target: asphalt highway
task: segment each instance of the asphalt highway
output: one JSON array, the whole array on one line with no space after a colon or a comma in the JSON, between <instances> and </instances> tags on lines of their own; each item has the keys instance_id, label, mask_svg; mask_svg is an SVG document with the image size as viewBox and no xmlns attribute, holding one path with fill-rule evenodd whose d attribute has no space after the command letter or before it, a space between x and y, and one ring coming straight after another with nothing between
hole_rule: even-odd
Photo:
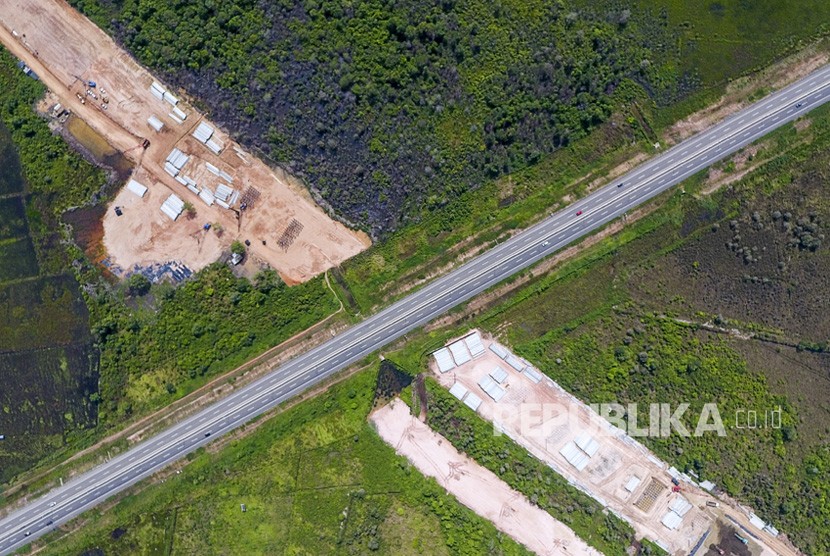
<instances>
[{"instance_id":1,"label":"asphalt highway","mask_svg":"<svg viewBox=\"0 0 830 556\"><path fill-rule=\"evenodd\" d=\"M790 86L766 97L707 130L684 141L618 179L493 248L331 339L275 369L267 375L123 453L79 476L13 512L0 521L0 554L8 554L189 453L307 389L479 293L577 240L775 129L830 100L830 66L826 66Z\"/></svg>"}]
</instances>

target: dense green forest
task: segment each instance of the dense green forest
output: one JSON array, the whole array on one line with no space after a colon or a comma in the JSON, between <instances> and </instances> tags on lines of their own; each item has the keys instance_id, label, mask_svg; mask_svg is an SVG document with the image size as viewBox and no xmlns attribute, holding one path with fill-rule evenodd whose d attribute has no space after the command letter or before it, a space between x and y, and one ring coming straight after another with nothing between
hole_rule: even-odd
<instances>
[{"instance_id":1,"label":"dense green forest","mask_svg":"<svg viewBox=\"0 0 830 556\"><path fill-rule=\"evenodd\" d=\"M626 82L640 86L658 106L669 107L706 87L720 86L729 79L767 63L797 46L802 38L826 31L827 4L813 0L788 3L726 0L709 4L653 0L635 2L564 0L559 1L423 0L188 1L142 0L70 0L104 27L142 62L193 96L241 140L306 179L312 190L344 216L379 237L409 222L416 221L490 179L532 164L607 120L613 109L609 94Z\"/></svg>"},{"instance_id":2,"label":"dense green forest","mask_svg":"<svg viewBox=\"0 0 830 556\"><path fill-rule=\"evenodd\" d=\"M342 214L378 235L420 215L423 208L433 210L485 180L526 165L581 136L608 117L611 107L607 97L625 78L639 81L662 98L674 98L682 80L668 65L659 69L653 60L667 58L661 52L671 40L664 17L633 18L630 10L569 10L566 3L537 0L518 3L475 0L434 2L373 0L356 3L346 1L268 2L251 0L178 2L130 0L103 8L93 0L77 0L75 4L110 25L116 37L143 62L203 101L214 119L300 175Z\"/></svg>"}]
</instances>

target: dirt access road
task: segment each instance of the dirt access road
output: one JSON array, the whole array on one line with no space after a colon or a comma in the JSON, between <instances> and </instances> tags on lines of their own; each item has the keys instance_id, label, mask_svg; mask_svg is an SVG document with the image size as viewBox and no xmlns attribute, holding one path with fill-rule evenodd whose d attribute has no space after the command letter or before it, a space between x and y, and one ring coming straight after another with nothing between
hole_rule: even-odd
<instances>
[{"instance_id":1,"label":"dirt access road","mask_svg":"<svg viewBox=\"0 0 830 556\"><path fill-rule=\"evenodd\" d=\"M499 529L537 554L546 555L575 555L598 556L602 554L590 547L569 528L538 507L533 505L520 493L512 489L494 474L460 453L447 441L409 413L409 409L401 400L397 399L372 414L371 420L383 440L395 448L396 452L406 457L423 474L434 478L464 505L491 522Z\"/></svg>"},{"instance_id":2,"label":"dirt access road","mask_svg":"<svg viewBox=\"0 0 830 556\"><path fill-rule=\"evenodd\" d=\"M108 209L104 221L104 244L113 263L128 271L133 266L179 260L195 271L216 260L234 239L250 240L249 255L277 269L288 283L303 282L365 249L371 243L365 234L351 230L327 216L301 185L293 184L247 152L195 110L185 99L186 93L163 86L179 100L176 106L187 115L181 123L172 118L173 103L157 99L149 90L155 78L97 26L61 0L4 0L0 6L0 40L13 54L29 65L66 108L81 118L137 166L133 178L150 189L143 198L123 189L112 205L125 207L121 218ZM230 176L230 184L240 195L233 210L206 204L197 195L164 171L164 163L174 147L191 157L180 172L197 180L199 188L214 192L222 180L208 169L214 167ZM195 214L172 221L160 211L160 204L172 193L194 206ZM224 147L218 155L191 136L201 121L215 128L214 136ZM204 232L204 223L219 224L224 233ZM147 121L153 115L165 125L158 132ZM239 211L243 198L248 200L247 210ZM148 149L141 148L145 139L151 141Z\"/></svg>"}]
</instances>

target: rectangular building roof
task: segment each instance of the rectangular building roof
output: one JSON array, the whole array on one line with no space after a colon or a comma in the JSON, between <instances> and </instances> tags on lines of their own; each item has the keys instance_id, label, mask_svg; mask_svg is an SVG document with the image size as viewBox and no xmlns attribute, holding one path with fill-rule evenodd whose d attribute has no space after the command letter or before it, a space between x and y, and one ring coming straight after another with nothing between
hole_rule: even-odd
<instances>
[{"instance_id":1,"label":"rectangular building roof","mask_svg":"<svg viewBox=\"0 0 830 556\"><path fill-rule=\"evenodd\" d=\"M471 361L471 357L463 341L459 340L449 345L449 348L452 354L455 363L459 366Z\"/></svg>"},{"instance_id":2,"label":"rectangular building roof","mask_svg":"<svg viewBox=\"0 0 830 556\"><path fill-rule=\"evenodd\" d=\"M224 146L222 142L214 138L210 138L205 144L214 154L219 154L223 150Z\"/></svg>"},{"instance_id":3,"label":"rectangular building roof","mask_svg":"<svg viewBox=\"0 0 830 556\"><path fill-rule=\"evenodd\" d=\"M159 100L163 100L163 91L160 91L152 87L151 86L150 91L153 96Z\"/></svg>"},{"instance_id":4,"label":"rectangular building roof","mask_svg":"<svg viewBox=\"0 0 830 556\"><path fill-rule=\"evenodd\" d=\"M455 397L461 401L468 392L468 389L463 385L459 382L456 382L448 391Z\"/></svg>"},{"instance_id":5,"label":"rectangular building roof","mask_svg":"<svg viewBox=\"0 0 830 556\"><path fill-rule=\"evenodd\" d=\"M680 525L682 521L682 517L678 515L672 511L668 511L664 517L661 522L665 527L671 530L677 529Z\"/></svg>"},{"instance_id":6,"label":"rectangular building roof","mask_svg":"<svg viewBox=\"0 0 830 556\"><path fill-rule=\"evenodd\" d=\"M209 189L205 188L199 192L199 196L208 206L212 206L215 200L212 192Z\"/></svg>"},{"instance_id":7,"label":"rectangular building roof","mask_svg":"<svg viewBox=\"0 0 830 556\"><path fill-rule=\"evenodd\" d=\"M482 402L481 398L474 393L470 392L466 397L463 402L467 406L474 411L477 411L478 407L480 406Z\"/></svg>"},{"instance_id":8,"label":"rectangular building roof","mask_svg":"<svg viewBox=\"0 0 830 556\"><path fill-rule=\"evenodd\" d=\"M176 106L174 106L171 112L181 120L183 121L187 119L187 114L179 108Z\"/></svg>"},{"instance_id":9,"label":"rectangular building roof","mask_svg":"<svg viewBox=\"0 0 830 556\"><path fill-rule=\"evenodd\" d=\"M466 337L464 340L473 358L475 358L485 353L485 348L482 342L481 336L478 332L474 332L474 333Z\"/></svg>"},{"instance_id":10,"label":"rectangular building roof","mask_svg":"<svg viewBox=\"0 0 830 556\"><path fill-rule=\"evenodd\" d=\"M147 122L156 132L160 132L163 128L164 124L159 118L154 115L152 115L148 118Z\"/></svg>"},{"instance_id":11,"label":"rectangular building roof","mask_svg":"<svg viewBox=\"0 0 830 556\"><path fill-rule=\"evenodd\" d=\"M599 449L599 444L593 437L586 433L583 433L575 439L576 445L590 457L593 457Z\"/></svg>"},{"instance_id":12,"label":"rectangular building roof","mask_svg":"<svg viewBox=\"0 0 830 556\"><path fill-rule=\"evenodd\" d=\"M641 482L640 478L636 476L631 476L627 482L624 488L629 492L634 492L637 488Z\"/></svg>"},{"instance_id":13,"label":"rectangular building roof","mask_svg":"<svg viewBox=\"0 0 830 556\"><path fill-rule=\"evenodd\" d=\"M574 442L569 442L560 450L560 454L573 466L579 471L582 471L587 465L589 461L589 457L577 447Z\"/></svg>"},{"instance_id":14,"label":"rectangular building roof","mask_svg":"<svg viewBox=\"0 0 830 556\"><path fill-rule=\"evenodd\" d=\"M450 353L449 349L445 347L440 349L433 353L435 359L439 369L440 373L445 373L451 370L456 366Z\"/></svg>"},{"instance_id":15,"label":"rectangular building roof","mask_svg":"<svg viewBox=\"0 0 830 556\"><path fill-rule=\"evenodd\" d=\"M759 529L762 530L766 527L766 523L763 520L753 513L750 513L749 518L750 524Z\"/></svg>"},{"instance_id":16,"label":"rectangular building roof","mask_svg":"<svg viewBox=\"0 0 830 556\"><path fill-rule=\"evenodd\" d=\"M127 184L127 189L142 198L147 192L147 187L133 179L130 179Z\"/></svg>"},{"instance_id":17,"label":"rectangular building roof","mask_svg":"<svg viewBox=\"0 0 830 556\"><path fill-rule=\"evenodd\" d=\"M505 390L498 385L490 376L484 376L479 382L479 386L496 402L500 401L500 400L505 394Z\"/></svg>"},{"instance_id":18,"label":"rectangular building roof","mask_svg":"<svg viewBox=\"0 0 830 556\"><path fill-rule=\"evenodd\" d=\"M490 344L489 349L498 356L503 359L507 358L508 351L499 345L494 342Z\"/></svg>"},{"instance_id":19,"label":"rectangular building roof","mask_svg":"<svg viewBox=\"0 0 830 556\"><path fill-rule=\"evenodd\" d=\"M182 211L185 203L177 196L175 194L171 194L160 207L161 211L174 221L175 221Z\"/></svg>"},{"instance_id":20,"label":"rectangular building roof","mask_svg":"<svg viewBox=\"0 0 830 556\"><path fill-rule=\"evenodd\" d=\"M679 516L682 517L694 506L684 497L679 495L670 503L669 508Z\"/></svg>"},{"instance_id":21,"label":"rectangular building roof","mask_svg":"<svg viewBox=\"0 0 830 556\"><path fill-rule=\"evenodd\" d=\"M498 366L492 371L491 371L490 375L497 383L501 384L505 382L508 376L508 372Z\"/></svg>"},{"instance_id":22,"label":"rectangular building roof","mask_svg":"<svg viewBox=\"0 0 830 556\"><path fill-rule=\"evenodd\" d=\"M179 102L177 98L168 91L165 91L163 97L164 95L164 100L173 106L176 106L178 102Z\"/></svg>"},{"instance_id":23,"label":"rectangular building roof","mask_svg":"<svg viewBox=\"0 0 830 556\"><path fill-rule=\"evenodd\" d=\"M522 372L532 381L537 384L541 381L542 377L541 373L538 370L531 366L526 366Z\"/></svg>"},{"instance_id":24,"label":"rectangular building roof","mask_svg":"<svg viewBox=\"0 0 830 556\"><path fill-rule=\"evenodd\" d=\"M234 190L230 187L223 184L217 186L215 193L215 197L219 200L226 202L230 197Z\"/></svg>"},{"instance_id":25,"label":"rectangular building roof","mask_svg":"<svg viewBox=\"0 0 830 556\"><path fill-rule=\"evenodd\" d=\"M505 359L506 362L517 371L520 372L524 369L525 365L522 361L511 353L509 353Z\"/></svg>"},{"instance_id":26,"label":"rectangular building roof","mask_svg":"<svg viewBox=\"0 0 830 556\"><path fill-rule=\"evenodd\" d=\"M214 132L214 130L211 126L204 122L200 122L196 129L192 134L196 139L203 143L205 143L210 139Z\"/></svg>"}]
</instances>

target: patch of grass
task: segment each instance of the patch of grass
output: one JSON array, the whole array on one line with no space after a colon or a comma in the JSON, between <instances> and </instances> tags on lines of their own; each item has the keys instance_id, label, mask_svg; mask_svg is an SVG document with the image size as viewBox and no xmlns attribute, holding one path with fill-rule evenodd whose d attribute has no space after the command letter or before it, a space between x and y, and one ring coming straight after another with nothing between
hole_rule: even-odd
<instances>
[{"instance_id":1,"label":"patch of grass","mask_svg":"<svg viewBox=\"0 0 830 556\"><path fill-rule=\"evenodd\" d=\"M229 554L362 554L373 550L381 554L457 554L524 555L528 551L498 533L492 525L458 503L432 480L425 478L379 438L366 421L373 399L376 371L363 371L317 397L292 408L266 422L244 439L234 440L216 454L199 450L180 474L170 475L164 484L152 484L140 493L128 496L109 511L86 516L87 522L82 530L51 543L43 553L55 555L75 555L96 547L108 554L146 554L172 540L172 554L224 553Z\"/></svg>"},{"instance_id":2,"label":"patch of grass","mask_svg":"<svg viewBox=\"0 0 830 556\"><path fill-rule=\"evenodd\" d=\"M35 276L39 273L39 269L32 242L28 236L16 239L7 239L0 242L0 283Z\"/></svg>"}]
</instances>

